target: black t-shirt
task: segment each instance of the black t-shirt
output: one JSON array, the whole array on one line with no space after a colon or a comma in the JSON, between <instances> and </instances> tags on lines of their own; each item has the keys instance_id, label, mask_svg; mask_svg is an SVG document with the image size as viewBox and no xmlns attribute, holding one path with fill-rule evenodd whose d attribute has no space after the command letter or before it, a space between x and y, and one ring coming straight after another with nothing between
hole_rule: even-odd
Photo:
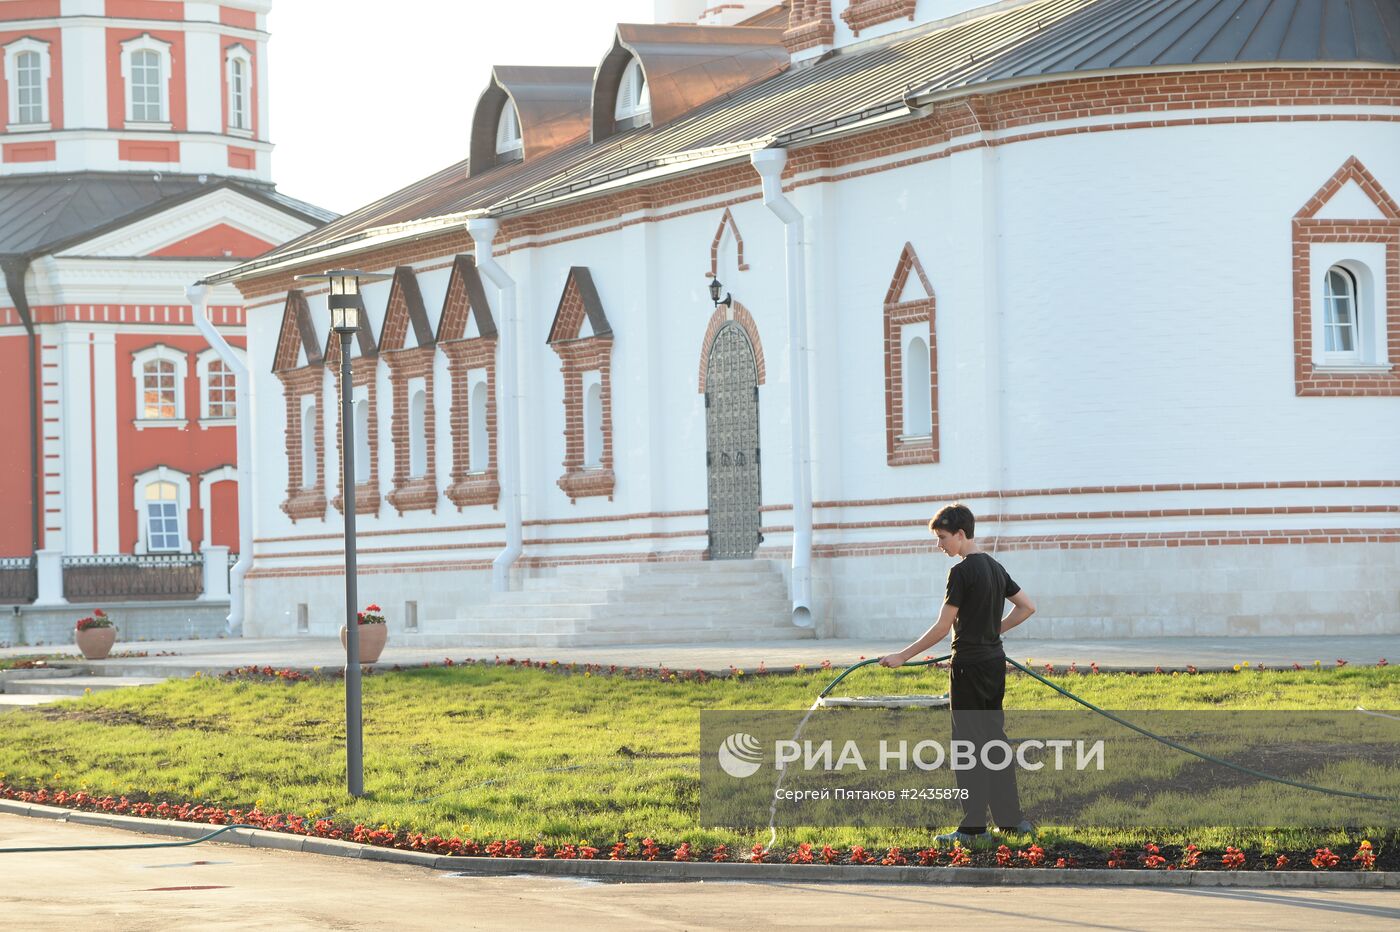
<instances>
[{"instance_id":1,"label":"black t-shirt","mask_svg":"<svg viewBox=\"0 0 1400 932\"><path fill-rule=\"evenodd\" d=\"M976 662L1005 657L999 632L1004 614L1004 601L1020 591L1020 587L994 558L978 551L963 558L948 572L945 602L958 608L958 614L953 626L952 652L955 661Z\"/></svg>"}]
</instances>

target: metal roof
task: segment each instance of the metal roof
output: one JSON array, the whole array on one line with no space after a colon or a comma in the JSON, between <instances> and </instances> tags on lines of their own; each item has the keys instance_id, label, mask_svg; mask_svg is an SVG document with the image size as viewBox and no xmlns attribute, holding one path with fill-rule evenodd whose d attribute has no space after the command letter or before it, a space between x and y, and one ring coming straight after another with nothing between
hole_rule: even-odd
<instances>
[{"instance_id":1,"label":"metal roof","mask_svg":"<svg viewBox=\"0 0 1400 932\"><path fill-rule=\"evenodd\" d=\"M1137 67L1198 60L1183 57L1195 42L1199 60L1278 61L1277 55L1305 45L1315 50L1309 61L1397 61L1395 57L1376 59L1395 37L1396 0L1039 0L821 58L810 66L793 68L713 100L666 124L623 132L594 143L584 140L535 159L499 165L469 178L465 160L287 244L264 257L212 277L213 281L245 277L276 265L293 265L332 250L349 251L407 236L427 235L484 213L503 216L744 156L755 149L907 115L917 87L927 94L1008 77L1000 69L1018 67L1029 77L1037 66L1070 68ZM1307 43L1297 39L1313 29L1303 7L1319 7L1319 23L1352 22L1357 52L1341 54L1334 36ZM1232 51L1224 36L1234 36L1239 15L1257 24ZM1259 54L1272 34L1278 36L1273 58L1239 58ZM1366 22L1373 37L1358 32Z\"/></svg>"},{"instance_id":2,"label":"metal roof","mask_svg":"<svg viewBox=\"0 0 1400 932\"><path fill-rule=\"evenodd\" d=\"M35 174L0 178L0 256L35 256L45 254L161 211L214 190L227 187L320 225L337 215L278 193L269 186L227 179L200 181L197 176L91 172L66 175Z\"/></svg>"},{"instance_id":3,"label":"metal roof","mask_svg":"<svg viewBox=\"0 0 1400 932\"><path fill-rule=\"evenodd\" d=\"M939 91L996 81L1044 77L1079 72L1208 64L1359 63L1400 64L1400 3L1395 0L1104 0L1046 27L1042 34L990 62L966 69L954 80L942 80L920 92Z\"/></svg>"}]
</instances>

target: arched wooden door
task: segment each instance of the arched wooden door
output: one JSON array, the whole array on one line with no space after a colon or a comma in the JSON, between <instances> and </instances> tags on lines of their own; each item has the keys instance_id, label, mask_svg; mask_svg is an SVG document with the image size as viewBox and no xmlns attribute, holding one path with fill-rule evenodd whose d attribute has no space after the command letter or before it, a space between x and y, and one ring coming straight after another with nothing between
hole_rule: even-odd
<instances>
[{"instance_id":1,"label":"arched wooden door","mask_svg":"<svg viewBox=\"0 0 1400 932\"><path fill-rule=\"evenodd\" d=\"M760 541L761 497L758 391L758 374L754 350L745 331L731 321L719 329L709 351L705 385L710 559L752 559Z\"/></svg>"}]
</instances>

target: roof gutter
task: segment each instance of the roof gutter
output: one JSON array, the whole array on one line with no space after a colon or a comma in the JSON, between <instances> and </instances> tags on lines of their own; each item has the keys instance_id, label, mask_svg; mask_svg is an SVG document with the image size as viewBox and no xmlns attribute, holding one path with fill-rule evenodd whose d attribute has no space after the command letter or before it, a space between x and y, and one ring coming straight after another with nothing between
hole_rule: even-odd
<instances>
[{"instance_id":1,"label":"roof gutter","mask_svg":"<svg viewBox=\"0 0 1400 932\"><path fill-rule=\"evenodd\" d=\"M32 260L31 256L6 256L0 260L0 268L3 272L7 288L25 327L28 344L28 372L27 387L30 428L30 455L31 541L32 553L37 554L41 547L41 430L38 381L40 372L38 336L32 310L27 300L26 278Z\"/></svg>"}]
</instances>

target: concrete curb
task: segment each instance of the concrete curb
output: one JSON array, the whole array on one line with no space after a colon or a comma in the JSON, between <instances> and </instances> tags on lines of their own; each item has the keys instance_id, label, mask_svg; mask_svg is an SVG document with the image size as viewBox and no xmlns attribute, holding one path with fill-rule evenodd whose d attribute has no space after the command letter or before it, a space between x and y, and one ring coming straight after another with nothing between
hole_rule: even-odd
<instances>
[{"instance_id":1,"label":"concrete curb","mask_svg":"<svg viewBox=\"0 0 1400 932\"><path fill-rule=\"evenodd\" d=\"M1005 886L1076 885L1110 886L1368 889L1400 889L1400 872L1322 871L1183 871L1086 869L886 866L876 865L802 865L774 863L581 860L456 857L372 846L337 840L250 829L235 829L210 842L413 865L441 871L488 876L521 875L585 878L616 882L681 882L733 880L780 882L813 882ZM65 809L0 799L0 813L184 839L199 838L218 826Z\"/></svg>"}]
</instances>

